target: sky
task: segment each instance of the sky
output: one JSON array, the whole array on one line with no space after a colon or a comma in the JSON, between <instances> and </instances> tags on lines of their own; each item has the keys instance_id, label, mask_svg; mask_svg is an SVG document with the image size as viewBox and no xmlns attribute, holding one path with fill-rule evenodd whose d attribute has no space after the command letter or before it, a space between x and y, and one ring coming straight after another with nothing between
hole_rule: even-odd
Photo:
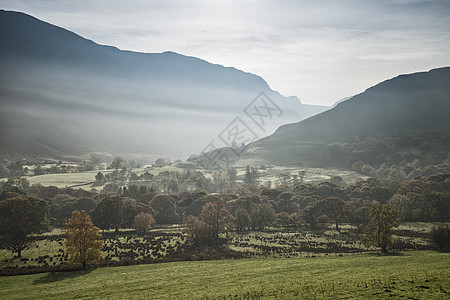
<instances>
[{"instance_id":1,"label":"sky","mask_svg":"<svg viewBox=\"0 0 450 300\"><path fill-rule=\"evenodd\" d=\"M450 0L365 0L317 1L287 0L274 1L264 0L197 0L127 0L0 0L0 9L20 11L69 30L100 44L112 45L124 50L152 53L170 51L203 59L213 63L232 67L262 76L272 88L285 96L297 96L303 103L319 105L330 105L343 98L357 94L378 83L401 74L417 72L450 65Z\"/></svg>"}]
</instances>

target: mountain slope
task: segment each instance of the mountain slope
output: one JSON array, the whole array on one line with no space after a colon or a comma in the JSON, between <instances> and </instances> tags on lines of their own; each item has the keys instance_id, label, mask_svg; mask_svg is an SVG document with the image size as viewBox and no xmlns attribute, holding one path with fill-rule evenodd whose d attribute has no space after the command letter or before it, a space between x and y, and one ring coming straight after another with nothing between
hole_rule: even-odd
<instances>
[{"instance_id":1,"label":"mountain slope","mask_svg":"<svg viewBox=\"0 0 450 300\"><path fill-rule=\"evenodd\" d=\"M329 110L297 123L280 126L274 134L256 141L241 158L261 159L272 163L295 164L299 163L312 166L350 166L359 159L378 167L382 162L399 162L403 159L410 161L415 158L425 159L423 150L427 147L422 144L429 141L436 147L429 154L433 157L425 157L430 161L441 162L449 158L450 140L450 68L446 67L425 72L399 76L376 85ZM331 145L336 141L338 145Z\"/></svg>"},{"instance_id":2,"label":"mountain slope","mask_svg":"<svg viewBox=\"0 0 450 300\"><path fill-rule=\"evenodd\" d=\"M344 102L339 104L334 108L298 123L281 126L274 134L264 140L264 142L298 140L313 140L320 139L331 140L363 135L420 130L450 130L450 67L435 69L428 72L402 75L374 86Z\"/></svg>"},{"instance_id":3,"label":"mountain slope","mask_svg":"<svg viewBox=\"0 0 450 300\"><path fill-rule=\"evenodd\" d=\"M111 46L102 46L66 30L41 21L26 14L0 10L0 61L2 65L0 72L0 111L1 139L0 154L13 153L24 155L54 156L99 151L118 153L149 153L159 155L183 156L200 151L236 117L243 115L244 108L262 91L282 109L283 116L275 120L257 136L267 135L281 124L300 120L327 108L304 105L296 98L286 98L271 89L261 77L232 68L209 63L203 60L170 52L149 54L123 51Z\"/></svg>"}]
</instances>

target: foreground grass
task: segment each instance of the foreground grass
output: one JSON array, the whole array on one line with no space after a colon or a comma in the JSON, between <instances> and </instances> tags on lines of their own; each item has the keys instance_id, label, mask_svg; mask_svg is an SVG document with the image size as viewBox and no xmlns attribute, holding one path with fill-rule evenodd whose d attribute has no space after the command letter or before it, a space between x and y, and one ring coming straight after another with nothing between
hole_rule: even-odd
<instances>
[{"instance_id":1,"label":"foreground grass","mask_svg":"<svg viewBox=\"0 0 450 300\"><path fill-rule=\"evenodd\" d=\"M190 262L182 262L97 269L93 270L62 273L50 273L5 277L0 277L0 299L49 299L88 298L121 299L143 298L152 299L190 299L194 298L249 299L275 298L284 299L296 298L305 299L325 298L378 299L388 297L400 298L401 297L423 299L450 299L450 254L430 252L407 252L392 256L382 256L366 254L337 257L274 259L254 259Z\"/></svg>"}]
</instances>

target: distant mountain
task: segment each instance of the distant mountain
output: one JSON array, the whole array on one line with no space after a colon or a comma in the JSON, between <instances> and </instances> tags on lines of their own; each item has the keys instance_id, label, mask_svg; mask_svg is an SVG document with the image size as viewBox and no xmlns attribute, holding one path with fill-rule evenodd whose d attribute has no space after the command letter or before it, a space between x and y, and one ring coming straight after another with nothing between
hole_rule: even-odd
<instances>
[{"instance_id":1,"label":"distant mountain","mask_svg":"<svg viewBox=\"0 0 450 300\"><path fill-rule=\"evenodd\" d=\"M139 53L120 50L114 47L99 45L74 33L22 13L0 10L0 63L0 119L1 133L0 154L34 155L59 157L64 155L100 151L114 153L143 153L159 155L185 157L191 153L198 153L237 117L250 126L254 127L255 135L259 137L272 133L280 124L292 123L323 111L329 107L303 105L297 97L287 98L272 90L261 77L229 67L212 64L200 59L171 52L157 53ZM261 93L279 108L279 114L261 127L255 126L244 110Z\"/></svg>"},{"instance_id":2,"label":"distant mountain","mask_svg":"<svg viewBox=\"0 0 450 300\"><path fill-rule=\"evenodd\" d=\"M442 162L449 158L450 140L450 66L425 72L403 75L384 81L349 99L338 104L334 108L299 122L282 126L271 135L255 142L239 157L243 161L259 159L263 162L317 166L345 165L360 160L378 166L384 162L402 161L402 159L410 160L417 158ZM342 154L330 153L336 146L335 141L339 144L337 148ZM435 144L426 146L427 141ZM431 152L423 152L425 148ZM429 147L435 147L433 152Z\"/></svg>"}]
</instances>

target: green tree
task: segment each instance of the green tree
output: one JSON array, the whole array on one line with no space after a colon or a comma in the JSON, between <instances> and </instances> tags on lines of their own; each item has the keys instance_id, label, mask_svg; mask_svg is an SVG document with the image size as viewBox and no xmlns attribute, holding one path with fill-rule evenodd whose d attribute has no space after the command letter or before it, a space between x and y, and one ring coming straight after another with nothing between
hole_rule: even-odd
<instances>
[{"instance_id":1,"label":"green tree","mask_svg":"<svg viewBox=\"0 0 450 300\"><path fill-rule=\"evenodd\" d=\"M335 224L335 228L339 231L339 225L346 216L347 214L347 209L346 202L341 199L337 197L329 197L319 202L322 207L323 211Z\"/></svg>"},{"instance_id":2,"label":"green tree","mask_svg":"<svg viewBox=\"0 0 450 300\"><path fill-rule=\"evenodd\" d=\"M251 217L253 222L253 226L251 227L255 228L258 227L259 229L263 229L274 221L276 220L276 214L274 210L270 204L268 203L262 203L264 204L252 206L254 207L252 209L252 213Z\"/></svg>"},{"instance_id":3,"label":"green tree","mask_svg":"<svg viewBox=\"0 0 450 300\"><path fill-rule=\"evenodd\" d=\"M93 220L94 224L103 230L107 229L114 228L117 233L120 227L121 228L123 216L123 212L122 197L118 196L110 196L103 199L96 207L92 213Z\"/></svg>"},{"instance_id":4,"label":"green tree","mask_svg":"<svg viewBox=\"0 0 450 300\"><path fill-rule=\"evenodd\" d=\"M250 227L252 223L252 220L249 213L248 212L245 208L240 208L235 211L235 222L237 231L245 230L245 229Z\"/></svg>"},{"instance_id":5,"label":"green tree","mask_svg":"<svg viewBox=\"0 0 450 300\"><path fill-rule=\"evenodd\" d=\"M301 213L302 217L305 221L309 225L311 229L316 229L318 225L318 218L321 212L321 209L319 204L318 206L318 201L312 201L308 203L307 204Z\"/></svg>"},{"instance_id":6,"label":"green tree","mask_svg":"<svg viewBox=\"0 0 450 300\"><path fill-rule=\"evenodd\" d=\"M0 178L5 178L9 176L10 174L10 170L6 167L4 165L0 165Z\"/></svg>"},{"instance_id":7,"label":"green tree","mask_svg":"<svg viewBox=\"0 0 450 300\"><path fill-rule=\"evenodd\" d=\"M175 202L172 196L164 194L159 194L154 197L148 204L157 212L154 216L155 220L157 224L172 224L177 222L179 217L176 211L176 207Z\"/></svg>"},{"instance_id":8,"label":"green tree","mask_svg":"<svg viewBox=\"0 0 450 300\"><path fill-rule=\"evenodd\" d=\"M245 175L243 181L246 184L253 185L257 185L258 181L257 180L258 176L258 172L255 168L248 166L247 166Z\"/></svg>"},{"instance_id":9,"label":"green tree","mask_svg":"<svg viewBox=\"0 0 450 300\"><path fill-rule=\"evenodd\" d=\"M71 217L66 225L65 239L66 251L70 256L72 263L81 263L84 269L86 268L88 263L94 263L100 260L102 254L103 242L101 239L101 235L98 228L94 226L90 218L85 211L78 212L80 211L74 210Z\"/></svg>"},{"instance_id":10,"label":"green tree","mask_svg":"<svg viewBox=\"0 0 450 300\"><path fill-rule=\"evenodd\" d=\"M396 210L390 205L385 205L377 204L371 208L370 213L370 218L365 230L366 235L363 241L367 246L372 246L379 247L382 253L387 253L389 248L392 244L392 229L400 225L400 220L397 216Z\"/></svg>"},{"instance_id":11,"label":"green tree","mask_svg":"<svg viewBox=\"0 0 450 300\"><path fill-rule=\"evenodd\" d=\"M41 199L33 197L29 197L24 195L20 195L0 201L0 230L1 244L7 248L17 253L17 257L21 257L22 250L26 249L29 235L40 232L46 229L47 225L47 218L49 210L49 207L47 202Z\"/></svg>"},{"instance_id":12,"label":"green tree","mask_svg":"<svg viewBox=\"0 0 450 300\"><path fill-rule=\"evenodd\" d=\"M235 183L237 179L237 172L236 168L232 167L228 168L227 167L228 178L229 176L230 185L232 190L234 189Z\"/></svg>"},{"instance_id":13,"label":"green tree","mask_svg":"<svg viewBox=\"0 0 450 300\"><path fill-rule=\"evenodd\" d=\"M145 204L138 202L131 198L118 196L108 196L101 201L95 208L92 214L94 224L102 229L107 229L114 228L117 233L120 228L128 228L133 226L135 216L141 212L150 213L154 212L152 208Z\"/></svg>"},{"instance_id":14,"label":"green tree","mask_svg":"<svg viewBox=\"0 0 450 300\"><path fill-rule=\"evenodd\" d=\"M122 169L125 165L124 160L120 157L115 157L111 163L110 168L115 169L116 172L118 169Z\"/></svg>"},{"instance_id":15,"label":"green tree","mask_svg":"<svg viewBox=\"0 0 450 300\"><path fill-rule=\"evenodd\" d=\"M436 246L439 250L439 251L446 252L450 252L450 229L449 225L441 225L439 226L433 226L431 231L430 233L430 237L432 244Z\"/></svg>"},{"instance_id":16,"label":"green tree","mask_svg":"<svg viewBox=\"0 0 450 300\"><path fill-rule=\"evenodd\" d=\"M98 172L95 177L96 181L99 182L105 181L106 179L103 173L102 172Z\"/></svg>"}]
</instances>

